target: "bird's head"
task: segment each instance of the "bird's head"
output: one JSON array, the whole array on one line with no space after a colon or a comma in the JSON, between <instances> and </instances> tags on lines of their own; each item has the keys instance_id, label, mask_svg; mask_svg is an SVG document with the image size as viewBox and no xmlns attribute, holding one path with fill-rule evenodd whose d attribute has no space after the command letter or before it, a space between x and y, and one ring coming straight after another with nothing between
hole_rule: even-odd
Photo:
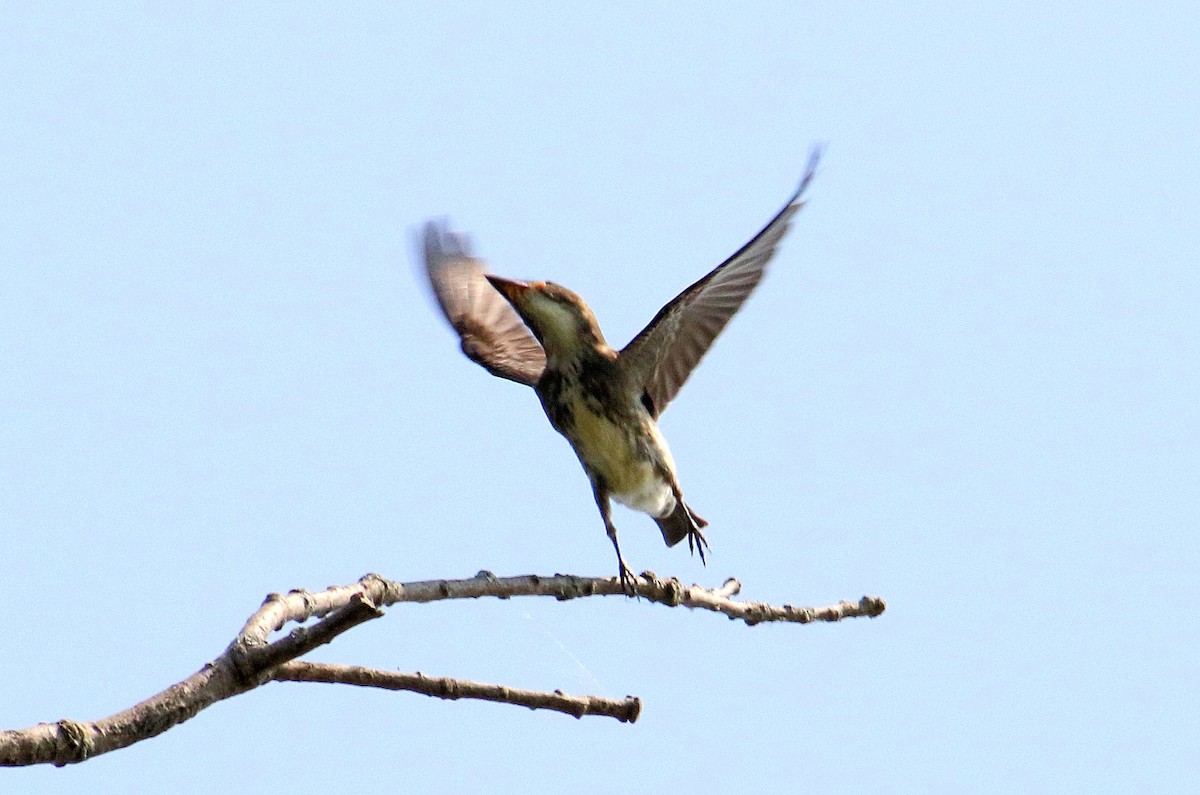
<instances>
[{"instance_id":1,"label":"bird's head","mask_svg":"<svg viewBox=\"0 0 1200 795\"><path fill-rule=\"evenodd\" d=\"M487 274L487 280L510 303L543 346L550 357L568 357L586 348L607 347L595 317L583 299L573 292L559 285L549 282L523 282Z\"/></svg>"}]
</instances>

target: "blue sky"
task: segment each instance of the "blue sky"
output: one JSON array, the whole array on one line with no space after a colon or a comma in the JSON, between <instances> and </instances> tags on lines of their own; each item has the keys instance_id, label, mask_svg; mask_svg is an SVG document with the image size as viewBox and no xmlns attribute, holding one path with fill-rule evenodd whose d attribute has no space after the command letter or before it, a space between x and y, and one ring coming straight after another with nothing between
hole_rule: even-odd
<instances>
[{"instance_id":1,"label":"blue sky","mask_svg":"<svg viewBox=\"0 0 1200 795\"><path fill-rule=\"evenodd\" d=\"M398 580L537 572L616 573L585 477L527 389L494 379L462 357L415 271L409 235L426 218L448 213L501 275L555 280L585 295L614 345L624 345L670 297L744 243L789 196L814 141L829 144L810 199L763 283L662 418L691 504L710 521L710 565L663 545L652 521L621 508L614 514L630 564L709 585L737 575L747 598L816 605L873 593L889 600L885 617L830 626L739 626L717 617L610 599L563 604L525 600L398 607L313 657L575 693L644 698L637 725L327 686L276 684L216 706L164 736L73 768L2 771L0 789L29 792L405 789L903 792L1174 791L1196 780L1198 635L1187 609L1200 597L1198 232L1200 15L1193 4L772 4L695 6L398 3L311 7L40 4L7 11L0 32L0 362L0 579L9 598L0 692L0 728L109 715L186 676L220 651L267 592L350 582L370 570Z\"/></svg>"}]
</instances>

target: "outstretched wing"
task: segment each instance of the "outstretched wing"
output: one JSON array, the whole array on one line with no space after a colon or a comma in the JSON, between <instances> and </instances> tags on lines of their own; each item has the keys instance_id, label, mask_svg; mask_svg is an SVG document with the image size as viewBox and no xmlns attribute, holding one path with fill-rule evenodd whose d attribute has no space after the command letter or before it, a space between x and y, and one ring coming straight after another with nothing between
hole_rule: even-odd
<instances>
[{"instance_id":1,"label":"outstretched wing","mask_svg":"<svg viewBox=\"0 0 1200 795\"><path fill-rule=\"evenodd\" d=\"M430 221L425 225L423 242L426 271L435 296L447 319L461 337L461 349L470 358L497 376L531 386L536 384L545 367L545 353L513 308L487 281L482 261L471 256L469 240L465 235L449 231L444 221Z\"/></svg>"},{"instance_id":2,"label":"outstretched wing","mask_svg":"<svg viewBox=\"0 0 1200 795\"><path fill-rule=\"evenodd\" d=\"M801 197L812 179L821 153L820 148L815 148L810 156L805 173L796 191L775 217L751 240L719 266L685 290L660 310L653 320L620 352L620 357L637 383L644 385L645 402L651 414L657 418L677 393L716 338L761 280L767 265L789 228L791 219L804 204Z\"/></svg>"}]
</instances>

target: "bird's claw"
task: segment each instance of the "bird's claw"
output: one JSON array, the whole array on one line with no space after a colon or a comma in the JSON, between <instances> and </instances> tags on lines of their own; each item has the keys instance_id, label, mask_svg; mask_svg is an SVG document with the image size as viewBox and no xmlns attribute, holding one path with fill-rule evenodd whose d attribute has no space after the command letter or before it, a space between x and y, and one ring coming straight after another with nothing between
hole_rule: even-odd
<instances>
[{"instance_id":1,"label":"bird's claw","mask_svg":"<svg viewBox=\"0 0 1200 795\"><path fill-rule=\"evenodd\" d=\"M619 579L621 587L627 596L632 597L637 597L636 584L639 578L628 568L623 559L619 559Z\"/></svg>"}]
</instances>

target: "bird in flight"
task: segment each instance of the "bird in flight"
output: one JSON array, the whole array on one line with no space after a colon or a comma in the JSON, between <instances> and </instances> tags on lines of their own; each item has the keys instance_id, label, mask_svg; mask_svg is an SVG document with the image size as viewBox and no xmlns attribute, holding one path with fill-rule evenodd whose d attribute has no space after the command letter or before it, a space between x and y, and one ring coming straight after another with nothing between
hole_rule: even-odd
<instances>
[{"instance_id":1,"label":"bird in flight","mask_svg":"<svg viewBox=\"0 0 1200 795\"><path fill-rule=\"evenodd\" d=\"M472 253L467 236L449 231L444 221L429 221L423 231L423 253L427 275L441 309L459 335L463 353L496 376L533 387L552 426L570 442L590 482L605 529L618 557L620 587L632 595L635 578L622 556L611 514L610 498L654 518L669 548L687 537L690 548L705 562L707 523L685 503L674 460L656 422L715 339L759 283L772 256L804 202L802 197L814 174L821 150L814 149L800 184L786 204L758 234L724 262L672 299L627 346L618 352L608 345L591 310L577 294L552 282L523 282L492 275Z\"/></svg>"}]
</instances>

